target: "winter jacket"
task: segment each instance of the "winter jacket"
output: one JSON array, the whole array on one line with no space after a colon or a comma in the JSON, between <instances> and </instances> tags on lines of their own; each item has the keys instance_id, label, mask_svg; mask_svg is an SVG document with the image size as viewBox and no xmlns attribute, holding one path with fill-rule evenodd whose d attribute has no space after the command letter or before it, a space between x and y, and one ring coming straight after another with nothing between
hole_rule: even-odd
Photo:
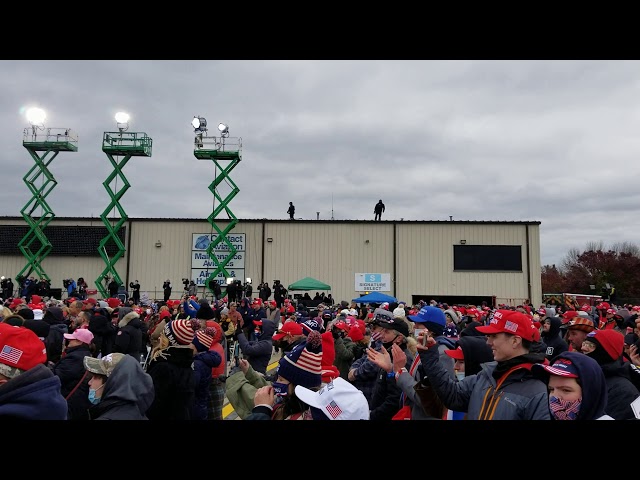
<instances>
[{"instance_id":1,"label":"winter jacket","mask_svg":"<svg viewBox=\"0 0 640 480\"><path fill-rule=\"evenodd\" d=\"M505 420L546 420L551 419L548 402L547 386L542 380L533 377L529 367L517 368L498 385L492 374L499 363L495 361L482 364L480 373L466 377L457 382L439 361L439 351L432 347L425 351L419 350L422 366L437 394L447 408L454 411L467 412L467 419L474 420L482 419ZM540 363L545 359L543 354L522 355L522 363Z\"/></svg>"},{"instance_id":2,"label":"winter jacket","mask_svg":"<svg viewBox=\"0 0 640 480\"><path fill-rule=\"evenodd\" d=\"M98 353L101 353L103 357L113 352L113 346L116 330L110 319L99 310L97 309L91 317L89 323L89 329L94 335L93 343L95 344L96 348L95 356L97 357Z\"/></svg>"},{"instance_id":3,"label":"winter jacket","mask_svg":"<svg viewBox=\"0 0 640 480\"><path fill-rule=\"evenodd\" d=\"M53 368L53 373L59 377L61 382L61 395L66 398L76 386L82 380L75 392L67 400L69 412L68 417L69 420L88 420L88 409L92 406L88 399L89 383L92 374L87 374L83 362L85 356L91 356L89 345L83 343L74 347L67 348L64 355L60 360Z\"/></svg>"},{"instance_id":4,"label":"winter jacket","mask_svg":"<svg viewBox=\"0 0 640 480\"><path fill-rule=\"evenodd\" d=\"M607 405L604 412L616 420L631 420L636 418L630 405L634 400L640 396L640 392L629 378L626 368L619 359L608 363L600 364L605 377L608 396Z\"/></svg>"},{"instance_id":5,"label":"winter jacket","mask_svg":"<svg viewBox=\"0 0 640 480\"><path fill-rule=\"evenodd\" d=\"M545 356L551 362L559 354L569 350L569 347L567 343L561 336L561 331L562 321L560 317L550 317L548 318L550 325L549 330L541 333L541 338L546 345Z\"/></svg>"},{"instance_id":6,"label":"winter jacket","mask_svg":"<svg viewBox=\"0 0 640 480\"><path fill-rule=\"evenodd\" d=\"M172 420L189 420L191 416L191 409L193 405L195 392L195 381L193 367L193 351L188 348L169 347L162 352L166 359L160 356L150 361L147 370L153 381L155 396L152 403L147 412L148 419L161 421Z\"/></svg>"},{"instance_id":7,"label":"winter jacket","mask_svg":"<svg viewBox=\"0 0 640 480\"><path fill-rule=\"evenodd\" d=\"M146 413L154 399L154 384L150 376L144 372L139 361L128 355L120 361L106 381L100 403L91 407L89 411L92 420L148 420Z\"/></svg>"},{"instance_id":8,"label":"winter jacket","mask_svg":"<svg viewBox=\"0 0 640 480\"><path fill-rule=\"evenodd\" d=\"M211 396L210 391L211 377L212 368L221 365L221 357L217 352L210 350L209 351L201 352L194 356L194 384L195 382L194 401L191 410L191 420L206 420L208 416L208 405Z\"/></svg>"},{"instance_id":9,"label":"winter jacket","mask_svg":"<svg viewBox=\"0 0 640 480\"><path fill-rule=\"evenodd\" d=\"M0 385L0 419L5 420L11 419L28 420L67 420L67 403L61 393L61 385L59 377L53 374L51 370L43 364L40 364Z\"/></svg>"},{"instance_id":10,"label":"winter jacket","mask_svg":"<svg viewBox=\"0 0 640 480\"><path fill-rule=\"evenodd\" d=\"M237 338L243 357L247 359L250 365L258 372L265 374L272 354L272 337L276 329L275 325L271 320L262 319L262 330L260 335L257 340L249 341L240 329Z\"/></svg>"},{"instance_id":11,"label":"winter jacket","mask_svg":"<svg viewBox=\"0 0 640 480\"><path fill-rule=\"evenodd\" d=\"M402 406L402 391L395 379L395 372L391 372L390 376L383 368L378 368L376 380L369 405L370 405L370 420L390 420L398 411ZM401 345L407 358L407 363L413 362L413 357L408 349L405 349L406 345ZM393 365L393 356L391 352L391 347L388 349L391 359Z\"/></svg>"},{"instance_id":12,"label":"winter jacket","mask_svg":"<svg viewBox=\"0 0 640 480\"><path fill-rule=\"evenodd\" d=\"M113 351L130 355L140 361L140 357L143 343L142 339L143 335L141 328L142 324L139 317L139 314L134 311L130 311L124 315L118 324L118 328L113 347Z\"/></svg>"},{"instance_id":13,"label":"winter jacket","mask_svg":"<svg viewBox=\"0 0 640 480\"><path fill-rule=\"evenodd\" d=\"M50 327L49 333L45 341L48 361L54 364L60 360L64 343L64 339L63 335L69 331L66 323L65 323L63 314L61 308L57 307L48 307L43 316L42 321L46 322Z\"/></svg>"}]
</instances>

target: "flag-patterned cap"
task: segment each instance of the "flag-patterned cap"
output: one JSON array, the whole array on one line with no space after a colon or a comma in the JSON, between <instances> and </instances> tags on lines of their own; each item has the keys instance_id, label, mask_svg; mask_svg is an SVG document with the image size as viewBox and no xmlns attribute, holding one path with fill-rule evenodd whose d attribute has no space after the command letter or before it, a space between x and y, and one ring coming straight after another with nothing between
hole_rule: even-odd
<instances>
[{"instance_id":1,"label":"flag-patterned cap","mask_svg":"<svg viewBox=\"0 0 640 480\"><path fill-rule=\"evenodd\" d=\"M165 325L163 332L164 334L169 340L170 345L174 346L179 345L188 345L192 343L195 335L194 325L199 325L199 323L190 321L190 320L177 319L169 322Z\"/></svg>"},{"instance_id":2,"label":"flag-patterned cap","mask_svg":"<svg viewBox=\"0 0 640 480\"><path fill-rule=\"evenodd\" d=\"M40 364L44 364L47 360L45 345L32 330L22 327L15 327L6 323L0 323L0 373L10 378L15 376Z\"/></svg>"},{"instance_id":3,"label":"flag-patterned cap","mask_svg":"<svg viewBox=\"0 0 640 480\"><path fill-rule=\"evenodd\" d=\"M295 385L300 385L310 388L318 387L321 385L322 363L322 338L320 333L316 331L309 331L306 341L301 343L279 361L278 375L284 378Z\"/></svg>"}]
</instances>

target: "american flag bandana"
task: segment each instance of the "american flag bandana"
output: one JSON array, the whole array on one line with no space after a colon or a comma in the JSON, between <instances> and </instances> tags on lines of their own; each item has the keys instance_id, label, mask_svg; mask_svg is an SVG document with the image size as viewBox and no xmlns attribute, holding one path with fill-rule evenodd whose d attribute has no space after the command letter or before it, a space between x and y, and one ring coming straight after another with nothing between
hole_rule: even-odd
<instances>
[{"instance_id":1,"label":"american flag bandana","mask_svg":"<svg viewBox=\"0 0 640 480\"><path fill-rule=\"evenodd\" d=\"M574 401L566 401L550 395L549 399L549 403L552 416L557 420L575 420L580 410L581 403L581 399Z\"/></svg>"}]
</instances>

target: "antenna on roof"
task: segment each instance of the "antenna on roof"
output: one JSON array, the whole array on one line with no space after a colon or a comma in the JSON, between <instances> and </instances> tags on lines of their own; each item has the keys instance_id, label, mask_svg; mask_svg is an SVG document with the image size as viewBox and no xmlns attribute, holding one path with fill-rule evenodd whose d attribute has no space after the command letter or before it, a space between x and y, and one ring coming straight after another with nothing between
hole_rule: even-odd
<instances>
[{"instance_id":1,"label":"antenna on roof","mask_svg":"<svg viewBox=\"0 0 640 480\"><path fill-rule=\"evenodd\" d=\"M331 216L331 220L334 220L334 216L333 201L333 191L332 193L332 203Z\"/></svg>"}]
</instances>

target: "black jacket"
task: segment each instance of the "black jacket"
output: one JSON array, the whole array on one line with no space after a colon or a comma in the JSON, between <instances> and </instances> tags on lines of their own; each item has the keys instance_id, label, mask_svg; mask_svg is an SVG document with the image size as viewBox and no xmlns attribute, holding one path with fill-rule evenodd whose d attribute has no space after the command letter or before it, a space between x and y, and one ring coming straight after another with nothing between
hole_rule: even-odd
<instances>
[{"instance_id":1,"label":"black jacket","mask_svg":"<svg viewBox=\"0 0 640 480\"><path fill-rule=\"evenodd\" d=\"M53 373L59 377L61 382L61 395L66 398L76 386L82 380L75 392L67 400L69 413L68 414L68 420L89 420L88 409L92 406L88 399L90 374L85 375L86 371L83 362L84 356L91 356L90 347L84 343L78 346L65 349L65 354L53 368Z\"/></svg>"},{"instance_id":2,"label":"black jacket","mask_svg":"<svg viewBox=\"0 0 640 480\"><path fill-rule=\"evenodd\" d=\"M96 347L96 351L93 355L97 357L98 353L101 353L103 357L113 352L113 343L116 330L111 321L107 316L103 314L101 310L96 310L91 317L89 323L89 329L94 335L94 343Z\"/></svg>"},{"instance_id":3,"label":"black jacket","mask_svg":"<svg viewBox=\"0 0 640 480\"><path fill-rule=\"evenodd\" d=\"M139 318L139 314L134 311L125 314L118 324L119 328L116 335L113 347L113 351L130 355L139 360L142 349L143 335L141 328L142 323Z\"/></svg>"},{"instance_id":4,"label":"black jacket","mask_svg":"<svg viewBox=\"0 0 640 480\"><path fill-rule=\"evenodd\" d=\"M63 335L69 331L64 319L62 311L59 307L48 307L44 313L42 321L46 322L50 327L49 333L45 341L47 353L47 360L56 364L61 358L64 339Z\"/></svg>"},{"instance_id":5,"label":"black jacket","mask_svg":"<svg viewBox=\"0 0 640 480\"><path fill-rule=\"evenodd\" d=\"M158 357L150 362L147 372L152 377L155 393L155 397L147 413L149 420L165 421L170 420L190 420L195 397L195 379L193 367L193 350L185 348L170 347L163 351L166 358Z\"/></svg>"},{"instance_id":6,"label":"black jacket","mask_svg":"<svg viewBox=\"0 0 640 480\"><path fill-rule=\"evenodd\" d=\"M566 341L561 336L561 330L562 320L558 317L548 317L550 327L548 331L541 334L542 339L546 345L545 356L551 362L555 357L561 353L568 351L569 347Z\"/></svg>"}]
</instances>

